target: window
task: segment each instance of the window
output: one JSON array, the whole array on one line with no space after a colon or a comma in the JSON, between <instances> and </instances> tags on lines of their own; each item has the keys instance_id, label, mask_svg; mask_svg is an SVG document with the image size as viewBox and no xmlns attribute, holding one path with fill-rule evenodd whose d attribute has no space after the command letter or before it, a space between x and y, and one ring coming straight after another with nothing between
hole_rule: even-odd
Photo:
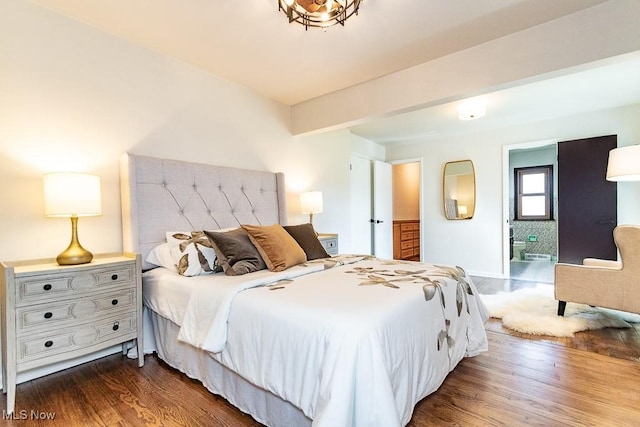
<instances>
[{"instance_id":1,"label":"window","mask_svg":"<svg viewBox=\"0 0 640 427\"><path fill-rule=\"evenodd\" d=\"M521 168L514 168L515 190L515 220L553 220L553 165Z\"/></svg>"}]
</instances>

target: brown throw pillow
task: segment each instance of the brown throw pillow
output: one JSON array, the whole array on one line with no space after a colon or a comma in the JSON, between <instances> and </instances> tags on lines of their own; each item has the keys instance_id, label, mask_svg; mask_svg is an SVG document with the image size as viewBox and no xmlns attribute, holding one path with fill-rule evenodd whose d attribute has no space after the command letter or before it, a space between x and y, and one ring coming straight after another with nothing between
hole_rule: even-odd
<instances>
[{"instance_id":1,"label":"brown throw pillow","mask_svg":"<svg viewBox=\"0 0 640 427\"><path fill-rule=\"evenodd\" d=\"M231 276L247 274L248 273L265 269L266 265L260 254L249 238L247 232L240 227L231 231L225 232L205 231L211 242L219 264L223 269L224 273Z\"/></svg>"},{"instance_id":2,"label":"brown throw pillow","mask_svg":"<svg viewBox=\"0 0 640 427\"><path fill-rule=\"evenodd\" d=\"M282 226L277 224L267 226L247 225L240 226L249 234L250 239L261 255L270 271L281 271L293 266L303 263L307 261L306 255L304 251L292 237L286 232Z\"/></svg>"},{"instance_id":3,"label":"brown throw pillow","mask_svg":"<svg viewBox=\"0 0 640 427\"><path fill-rule=\"evenodd\" d=\"M326 251L319 240L312 224L308 223L307 224L284 226L284 228L296 241L304 251L307 257L307 260L311 260L331 257Z\"/></svg>"}]
</instances>

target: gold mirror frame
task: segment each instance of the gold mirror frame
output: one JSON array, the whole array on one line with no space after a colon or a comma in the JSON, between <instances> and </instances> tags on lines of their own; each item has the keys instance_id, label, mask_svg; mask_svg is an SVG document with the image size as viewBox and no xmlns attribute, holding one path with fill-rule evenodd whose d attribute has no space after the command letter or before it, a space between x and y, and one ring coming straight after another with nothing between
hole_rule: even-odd
<instances>
[{"instance_id":1,"label":"gold mirror frame","mask_svg":"<svg viewBox=\"0 0 640 427\"><path fill-rule=\"evenodd\" d=\"M472 160L461 160L461 161L446 162L443 172L443 204L445 217L449 220L459 220L470 219L474 216L476 201L476 193L475 170Z\"/></svg>"}]
</instances>

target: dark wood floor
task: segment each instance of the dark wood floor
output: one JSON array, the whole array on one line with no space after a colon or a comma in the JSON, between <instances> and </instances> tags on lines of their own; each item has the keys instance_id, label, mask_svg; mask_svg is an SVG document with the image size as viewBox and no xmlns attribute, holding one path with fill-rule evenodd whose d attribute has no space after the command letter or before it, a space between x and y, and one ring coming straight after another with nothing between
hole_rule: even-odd
<instances>
[{"instance_id":1,"label":"dark wood floor","mask_svg":"<svg viewBox=\"0 0 640 427\"><path fill-rule=\"evenodd\" d=\"M437 392L419 402L409 425L415 427L446 425L473 426L610 426L640 426L640 343L637 330L608 332L594 331L579 333L575 339L556 339L512 335L503 330L497 322L489 322L489 351L473 358L464 359L450 374ZM6 420L2 425L17 426L260 426L255 421L234 408L223 399L210 394L201 384L170 368L154 355L145 357L145 368L139 369L136 362L120 355L115 355L18 385L16 415L26 419ZM495 283L476 278L477 285L489 293L492 286L514 287L530 285L515 283ZM35 420L33 415L44 416L48 413L56 415L52 421ZM7 409L3 399L0 409Z\"/></svg>"},{"instance_id":2,"label":"dark wood floor","mask_svg":"<svg viewBox=\"0 0 640 427\"><path fill-rule=\"evenodd\" d=\"M570 338L562 337L536 336L503 329L501 321L494 319L490 319L486 326L487 330L505 334L509 334L531 340L550 343L623 359L635 361L640 361L640 324L634 324L632 328L623 329L609 328L591 331L579 332ZM536 286L537 282L518 280L509 280L475 277L473 279L480 293L485 294L494 294L500 291L509 292L528 287Z\"/></svg>"}]
</instances>

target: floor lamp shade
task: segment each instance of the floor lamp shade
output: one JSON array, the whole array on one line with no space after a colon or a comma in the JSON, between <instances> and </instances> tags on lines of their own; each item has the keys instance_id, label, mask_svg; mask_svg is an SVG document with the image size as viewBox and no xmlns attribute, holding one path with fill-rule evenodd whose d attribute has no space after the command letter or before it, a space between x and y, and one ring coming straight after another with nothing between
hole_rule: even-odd
<instances>
[{"instance_id":1,"label":"floor lamp shade","mask_svg":"<svg viewBox=\"0 0 640 427\"><path fill-rule=\"evenodd\" d=\"M92 260L93 255L82 247L78 241L77 226L78 216L96 216L101 214L101 201L100 180L98 176L76 173L52 173L44 175L45 217L71 217L72 231L71 242L68 248L57 257L57 262L62 265L71 265L87 263Z\"/></svg>"},{"instance_id":2,"label":"floor lamp shade","mask_svg":"<svg viewBox=\"0 0 640 427\"><path fill-rule=\"evenodd\" d=\"M640 181L640 145L634 145L630 146L620 147L610 151L609 155L606 179L610 181Z\"/></svg>"}]
</instances>

